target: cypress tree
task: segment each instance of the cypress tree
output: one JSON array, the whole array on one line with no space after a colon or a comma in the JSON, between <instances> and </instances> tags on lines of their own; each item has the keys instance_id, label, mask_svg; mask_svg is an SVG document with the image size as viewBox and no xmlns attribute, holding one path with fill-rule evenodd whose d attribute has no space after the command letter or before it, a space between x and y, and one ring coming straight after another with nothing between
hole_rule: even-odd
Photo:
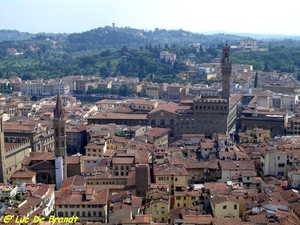
<instances>
[{"instance_id":1,"label":"cypress tree","mask_svg":"<svg viewBox=\"0 0 300 225\"><path fill-rule=\"evenodd\" d=\"M258 74L256 71L254 82L254 88L257 88L258 86Z\"/></svg>"}]
</instances>

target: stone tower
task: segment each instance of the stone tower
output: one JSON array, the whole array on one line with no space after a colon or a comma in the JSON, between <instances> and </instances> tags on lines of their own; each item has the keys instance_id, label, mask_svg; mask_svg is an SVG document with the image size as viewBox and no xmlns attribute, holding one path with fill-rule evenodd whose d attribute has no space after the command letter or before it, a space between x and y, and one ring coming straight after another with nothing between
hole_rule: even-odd
<instances>
[{"instance_id":1,"label":"stone tower","mask_svg":"<svg viewBox=\"0 0 300 225\"><path fill-rule=\"evenodd\" d=\"M6 174L7 174L6 171L5 153L4 137L3 120L3 112L4 111L0 110L0 164L1 162L0 169L0 182L2 183L6 183L8 182L8 178Z\"/></svg>"},{"instance_id":2,"label":"stone tower","mask_svg":"<svg viewBox=\"0 0 300 225\"><path fill-rule=\"evenodd\" d=\"M136 172L135 176L136 180L136 195L139 196L146 196L146 191L148 191L150 182L149 171L149 166L146 164L137 164L136 167Z\"/></svg>"},{"instance_id":3,"label":"stone tower","mask_svg":"<svg viewBox=\"0 0 300 225\"><path fill-rule=\"evenodd\" d=\"M62 180L67 178L67 169L66 156L67 158L66 149L66 126L65 113L64 111L60 93L58 90L56 101L56 105L54 110L54 114L53 125L54 131L55 153L55 166L56 184L56 188L58 189L62 181Z\"/></svg>"},{"instance_id":4,"label":"stone tower","mask_svg":"<svg viewBox=\"0 0 300 225\"><path fill-rule=\"evenodd\" d=\"M232 68L232 64L230 60L230 46L226 43L224 47L223 45L223 52L221 62L222 83L222 98L224 99L228 99L229 101L230 93L230 84Z\"/></svg>"}]
</instances>

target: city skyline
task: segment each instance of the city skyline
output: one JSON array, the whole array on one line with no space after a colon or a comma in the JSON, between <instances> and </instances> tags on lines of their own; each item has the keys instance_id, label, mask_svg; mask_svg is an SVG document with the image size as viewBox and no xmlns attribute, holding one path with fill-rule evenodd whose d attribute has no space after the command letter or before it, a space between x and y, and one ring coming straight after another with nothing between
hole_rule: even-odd
<instances>
[{"instance_id":1,"label":"city skyline","mask_svg":"<svg viewBox=\"0 0 300 225\"><path fill-rule=\"evenodd\" d=\"M100 27L111 26L114 22L116 27L130 27L140 29L154 30L155 28L164 29L181 29L193 32L216 32L241 33L266 34L300 35L300 31L295 30L300 19L297 15L297 7L290 7L296 1L292 0L287 0L284 5L280 1L270 3L270 2L255 0L248 4L241 4L238 0L218 1L202 1L188 0L184 1L156 0L146 0L142 1L134 0L88 0L84 1L80 0L45 0L41 1L35 0L17 0L13 1L5 0L1 2L2 12L0 16L0 29L7 29L33 33L45 32L48 33L66 33L83 32Z\"/></svg>"}]
</instances>

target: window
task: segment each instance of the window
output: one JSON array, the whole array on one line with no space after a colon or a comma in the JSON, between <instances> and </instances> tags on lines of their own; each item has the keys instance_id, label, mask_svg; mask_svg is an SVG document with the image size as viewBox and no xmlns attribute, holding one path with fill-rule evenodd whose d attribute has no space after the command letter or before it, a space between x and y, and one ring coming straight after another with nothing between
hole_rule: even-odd
<instances>
[{"instance_id":1,"label":"window","mask_svg":"<svg viewBox=\"0 0 300 225\"><path fill-rule=\"evenodd\" d=\"M176 196L176 200L180 200L182 198L180 196Z\"/></svg>"},{"instance_id":2,"label":"window","mask_svg":"<svg viewBox=\"0 0 300 225\"><path fill-rule=\"evenodd\" d=\"M234 208L234 210L237 210L237 205L235 203Z\"/></svg>"},{"instance_id":3,"label":"window","mask_svg":"<svg viewBox=\"0 0 300 225\"><path fill-rule=\"evenodd\" d=\"M178 178L175 178L175 181L178 181Z\"/></svg>"},{"instance_id":4,"label":"window","mask_svg":"<svg viewBox=\"0 0 300 225\"><path fill-rule=\"evenodd\" d=\"M155 125L155 120L153 118L151 121L151 126L155 126L156 124Z\"/></svg>"},{"instance_id":5,"label":"window","mask_svg":"<svg viewBox=\"0 0 300 225\"><path fill-rule=\"evenodd\" d=\"M170 125L174 125L174 120L172 118L170 121Z\"/></svg>"},{"instance_id":6,"label":"window","mask_svg":"<svg viewBox=\"0 0 300 225\"><path fill-rule=\"evenodd\" d=\"M227 209L227 205L225 205L224 204L223 209Z\"/></svg>"}]
</instances>

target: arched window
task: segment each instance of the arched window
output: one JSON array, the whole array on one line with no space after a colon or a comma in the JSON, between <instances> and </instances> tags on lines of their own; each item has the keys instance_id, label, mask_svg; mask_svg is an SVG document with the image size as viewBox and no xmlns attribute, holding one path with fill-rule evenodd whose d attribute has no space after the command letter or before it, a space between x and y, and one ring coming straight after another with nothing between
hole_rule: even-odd
<instances>
[{"instance_id":1,"label":"arched window","mask_svg":"<svg viewBox=\"0 0 300 225\"><path fill-rule=\"evenodd\" d=\"M160 124L161 126L165 126L165 120L163 119L161 119L161 123Z\"/></svg>"},{"instance_id":2,"label":"arched window","mask_svg":"<svg viewBox=\"0 0 300 225\"><path fill-rule=\"evenodd\" d=\"M170 123L171 126L174 125L174 119L172 119L171 118Z\"/></svg>"},{"instance_id":3,"label":"arched window","mask_svg":"<svg viewBox=\"0 0 300 225\"><path fill-rule=\"evenodd\" d=\"M155 120L153 118L151 121L151 126L155 126L156 124Z\"/></svg>"}]
</instances>

